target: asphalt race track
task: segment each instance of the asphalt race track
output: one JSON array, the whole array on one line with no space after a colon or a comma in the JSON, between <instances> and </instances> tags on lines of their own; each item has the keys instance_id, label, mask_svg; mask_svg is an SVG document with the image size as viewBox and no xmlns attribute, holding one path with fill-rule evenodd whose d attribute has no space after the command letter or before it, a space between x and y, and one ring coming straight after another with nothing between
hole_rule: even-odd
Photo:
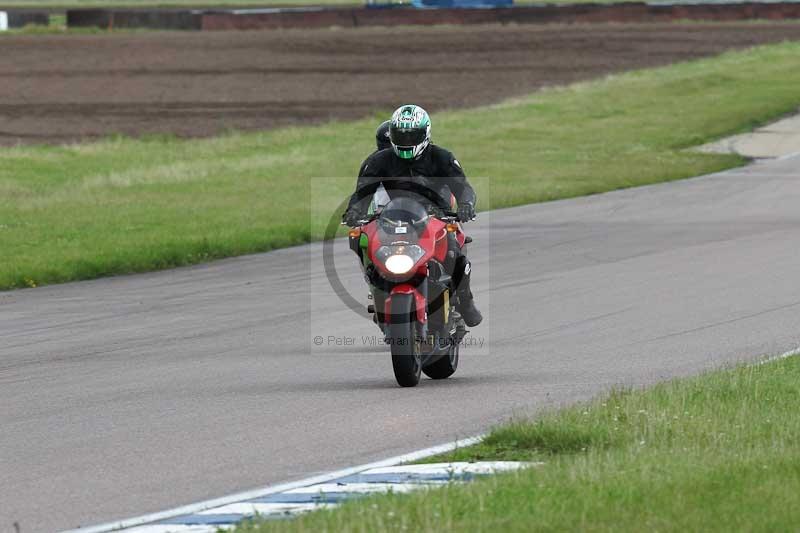
<instances>
[{"instance_id":1,"label":"asphalt race track","mask_svg":"<svg viewBox=\"0 0 800 533\"><path fill-rule=\"evenodd\" d=\"M332 292L317 262L320 244L171 271L0 294L0 530L9 531L17 520L23 532L44 531L103 522L381 458L479 433L510 416L589 397L616 384L640 385L795 348L800 340L800 156L703 178L494 212L471 225L477 294L489 319L472 333L487 343L465 349L458 374L446 382L423 381L415 390L396 387L386 349L361 342L378 330L343 304ZM338 242L337 260L345 285L362 295L363 283L348 250ZM355 337L353 346L328 346L327 335ZM318 348L311 339L319 334L326 340Z\"/></svg>"}]
</instances>

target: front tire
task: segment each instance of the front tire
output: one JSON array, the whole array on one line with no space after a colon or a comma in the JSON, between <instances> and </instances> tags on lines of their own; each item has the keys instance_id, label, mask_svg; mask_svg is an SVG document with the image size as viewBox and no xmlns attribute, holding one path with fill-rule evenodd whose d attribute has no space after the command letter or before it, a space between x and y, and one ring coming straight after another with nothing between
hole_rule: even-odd
<instances>
[{"instance_id":1,"label":"front tire","mask_svg":"<svg viewBox=\"0 0 800 533\"><path fill-rule=\"evenodd\" d=\"M416 325L414 317L414 295L398 294L392 296L391 303L390 327L389 328L393 369L398 384L403 387L413 387L419 383L421 371L421 357L418 343L416 339Z\"/></svg>"}]
</instances>

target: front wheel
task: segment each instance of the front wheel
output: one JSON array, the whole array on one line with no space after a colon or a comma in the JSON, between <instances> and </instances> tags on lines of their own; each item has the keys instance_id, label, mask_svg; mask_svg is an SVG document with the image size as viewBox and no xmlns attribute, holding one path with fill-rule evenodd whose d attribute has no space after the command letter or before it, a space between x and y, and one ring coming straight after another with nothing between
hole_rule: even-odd
<instances>
[{"instance_id":1,"label":"front wheel","mask_svg":"<svg viewBox=\"0 0 800 533\"><path fill-rule=\"evenodd\" d=\"M451 376L457 369L459 358L459 345L457 344L451 346L447 354L444 355L431 364L424 367L422 370L427 376L433 379L445 379Z\"/></svg>"},{"instance_id":2,"label":"front wheel","mask_svg":"<svg viewBox=\"0 0 800 533\"><path fill-rule=\"evenodd\" d=\"M421 367L421 358L419 344L416 339L414 312L414 295L398 294L392 296L389 335L394 374L399 385L403 387L412 387L417 385L420 379Z\"/></svg>"}]
</instances>

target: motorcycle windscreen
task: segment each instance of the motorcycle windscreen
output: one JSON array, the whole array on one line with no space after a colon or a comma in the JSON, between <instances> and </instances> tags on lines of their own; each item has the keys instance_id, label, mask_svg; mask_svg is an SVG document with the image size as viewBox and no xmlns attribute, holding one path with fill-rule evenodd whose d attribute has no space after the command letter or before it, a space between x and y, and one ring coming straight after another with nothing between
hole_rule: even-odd
<instances>
[{"instance_id":1,"label":"motorcycle windscreen","mask_svg":"<svg viewBox=\"0 0 800 533\"><path fill-rule=\"evenodd\" d=\"M417 242L420 236L425 229L430 218L426 208L419 202L411 198L401 197L390 201L382 211L378 221L378 226L380 234L380 242L387 243L398 242Z\"/></svg>"}]
</instances>

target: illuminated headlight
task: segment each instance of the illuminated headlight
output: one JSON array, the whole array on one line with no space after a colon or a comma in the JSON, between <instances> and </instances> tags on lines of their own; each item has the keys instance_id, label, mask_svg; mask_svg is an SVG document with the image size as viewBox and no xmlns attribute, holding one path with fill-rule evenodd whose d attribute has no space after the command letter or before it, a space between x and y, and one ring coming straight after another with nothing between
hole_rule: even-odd
<instances>
[{"instance_id":1,"label":"illuminated headlight","mask_svg":"<svg viewBox=\"0 0 800 533\"><path fill-rule=\"evenodd\" d=\"M392 255L384 262L386 269L395 274L405 274L413 267L414 261L409 255Z\"/></svg>"},{"instance_id":2,"label":"illuminated headlight","mask_svg":"<svg viewBox=\"0 0 800 533\"><path fill-rule=\"evenodd\" d=\"M390 246L381 246L376 253L376 258L383 263L388 271L394 274L404 274L410 271L413 267L425 254L424 250L418 245L392 245Z\"/></svg>"}]
</instances>

